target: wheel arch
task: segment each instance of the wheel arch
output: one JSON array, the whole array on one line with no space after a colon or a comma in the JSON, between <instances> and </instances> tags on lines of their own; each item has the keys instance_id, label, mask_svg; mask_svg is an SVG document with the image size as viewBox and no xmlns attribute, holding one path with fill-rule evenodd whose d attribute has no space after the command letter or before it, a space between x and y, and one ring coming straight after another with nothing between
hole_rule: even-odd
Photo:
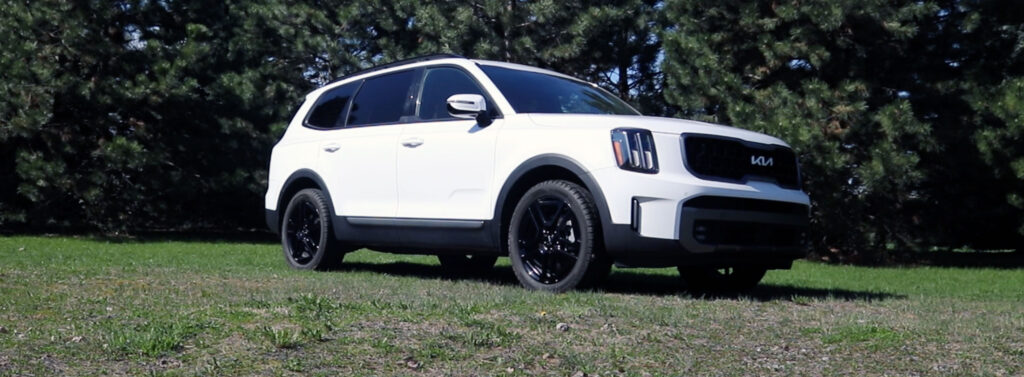
<instances>
[{"instance_id":1,"label":"wheel arch","mask_svg":"<svg viewBox=\"0 0 1024 377\"><path fill-rule=\"evenodd\" d=\"M296 193L302 190L311 188L318 189L323 193L332 216L336 215L331 197L322 178L316 173L309 169L300 169L291 174L282 186L281 194L278 197L275 209L276 213L272 230L279 233L281 221L288 203Z\"/></svg>"},{"instance_id":2,"label":"wheel arch","mask_svg":"<svg viewBox=\"0 0 1024 377\"><path fill-rule=\"evenodd\" d=\"M538 183L548 180L557 179L563 179L580 185L587 189L593 198L599 215L599 221L598 228L602 230L600 239L603 243L605 237L603 224L610 224L610 215L605 198L599 185L579 162L567 156L556 154L544 154L532 158L519 165L508 177L499 192L495 205L493 237L499 242L499 247L503 255L507 255L508 249L507 229L516 204L526 191Z\"/></svg>"}]
</instances>

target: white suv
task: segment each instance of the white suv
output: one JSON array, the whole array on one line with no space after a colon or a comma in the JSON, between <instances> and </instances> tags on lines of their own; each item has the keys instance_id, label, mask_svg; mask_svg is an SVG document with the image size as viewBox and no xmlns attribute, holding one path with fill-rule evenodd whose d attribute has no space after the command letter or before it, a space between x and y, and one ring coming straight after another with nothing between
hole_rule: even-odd
<instances>
[{"instance_id":1,"label":"white suv","mask_svg":"<svg viewBox=\"0 0 1024 377\"><path fill-rule=\"evenodd\" d=\"M346 252L362 247L391 252L437 254L442 267L465 272L491 271L497 257L508 256L517 279L527 288L559 292L596 283L608 274L611 267L677 267L690 287L697 290L733 290L754 287L768 269L785 269L802 256L801 235L807 224L809 199L801 189L796 155L782 140L737 128L683 120L642 116L630 106L595 85L559 73L521 65L440 55L393 63L347 76L310 93L273 151L265 204L268 227L281 235L285 258L291 266L302 269L323 269L337 266Z\"/></svg>"}]
</instances>

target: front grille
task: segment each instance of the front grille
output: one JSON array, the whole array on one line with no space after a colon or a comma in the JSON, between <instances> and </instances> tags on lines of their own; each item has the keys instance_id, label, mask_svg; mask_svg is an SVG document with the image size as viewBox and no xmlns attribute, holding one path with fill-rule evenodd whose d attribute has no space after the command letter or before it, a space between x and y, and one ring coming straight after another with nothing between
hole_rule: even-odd
<instances>
[{"instance_id":1,"label":"front grille","mask_svg":"<svg viewBox=\"0 0 1024 377\"><path fill-rule=\"evenodd\" d=\"M786 248L799 246L801 239L801 230L795 227L782 225L745 222L740 222L709 220L698 220L694 222L693 236L696 241L702 244L717 245L725 245L755 247L773 247Z\"/></svg>"},{"instance_id":2,"label":"front grille","mask_svg":"<svg viewBox=\"0 0 1024 377\"><path fill-rule=\"evenodd\" d=\"M752 179L773 181L785 188L799 188L799 176L795 152L790 149L782 146L749 142L738 139L702 134L683 134L684 163L688 170L696 176L703 179L732 182L745 182Z\"/></svg>"}]
</instances>

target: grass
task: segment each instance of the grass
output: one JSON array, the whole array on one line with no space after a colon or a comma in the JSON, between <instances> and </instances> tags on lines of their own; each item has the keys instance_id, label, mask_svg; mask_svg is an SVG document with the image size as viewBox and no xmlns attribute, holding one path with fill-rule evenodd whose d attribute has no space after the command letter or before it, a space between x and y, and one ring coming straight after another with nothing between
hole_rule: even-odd
<instances>
[{"instance_id":1,"label":"grass","mask_svg":"<svg viewBox=\"0 0 1024 377\"><path fill-rule=\"evenodd\" d=\"M969 268L867 268L798 262L791 271L770 271L761 287L740 297L692 297L682 286L674 269L616 269L603 290L555 295L525 291L516 284L505 260L486 279L448 276L432 257L393 255L361 251L346 256L346 269L324 274L287 269L277 245L233 242L109 242L77 238L0 237L0 376L47 375L154 375L163 376L256 375L566 376L581 373L604 376L727 375L1023 375L1024 366L1024 270Z\"/></svg>"}]
</instances>

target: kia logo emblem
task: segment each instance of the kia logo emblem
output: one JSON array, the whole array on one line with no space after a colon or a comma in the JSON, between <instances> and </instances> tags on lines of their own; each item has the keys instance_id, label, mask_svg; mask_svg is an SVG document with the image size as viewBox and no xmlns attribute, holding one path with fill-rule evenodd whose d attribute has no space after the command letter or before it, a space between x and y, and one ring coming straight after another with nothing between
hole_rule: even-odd
<instances>
[{"instance_id":1,"label":"kia logo emblem","mask_svg":"<svg viewBox=\"0 0 1024 377\"><path fill-rule=\"evenodd\" d=\"M766 167L772 167L774 162L772 157L760 156L751 155L750 160L751 165Z\"/></svg>"}]
</instances>

